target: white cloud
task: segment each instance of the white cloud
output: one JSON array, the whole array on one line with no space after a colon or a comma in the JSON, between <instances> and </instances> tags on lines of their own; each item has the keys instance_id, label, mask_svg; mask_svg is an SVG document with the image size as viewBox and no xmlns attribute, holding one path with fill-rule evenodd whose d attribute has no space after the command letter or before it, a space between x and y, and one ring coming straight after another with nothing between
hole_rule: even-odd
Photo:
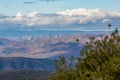
<instances>
[{"instance_id":1,"label":"white cloud","mask_svg":"<svg viewBox=\"0 0 120 80\"><path fill-rule=\"evenodd\" d=\"M23 17L23 14L20 12L19 11L16 15L16 17L19 17L17 18L22 17Z\"/></svg>"},{"instance_id":2,"label":"white cloud","mask_svg":"<svg viewBox=\"0 0 120 80\"><path fill-rule=\"evenodd\" d=\"M79 9L74 9L70 10L68 9L64 11L58 12L55 13L57 14L41 14L37 12L33 12L28 14L28 15L23 14L19 12L14 16L2 17L0 17L0 27L12 26L17 27L25 26L26 27L33 27L44 28L46 28L44 27L54 29L54 28L58 29L61 28L65 29L63 28L68 28L68 30L71 26L73 27L77 27L72 25L77 24L87 24L88 22L95 23L101 20L101 22L105 23L106 22L110 22L108 21L114 18L120 18L120 11L108 11L110 12L99 10L101 9L87 9L81 8Z\"/></svg>"},{"instance_id":3,"label":"white cloud","mask_svg":"<svg viewBox=\"0 0 120 80\"><path fill-rule=\"evenodd\" d=\"M107 17L120 17L120 11L116 11L106 12L99 9L88 9L81 8L77 9L68 10L70 9L68 9L64 11L58 12L56 13L59 14L71 16L81 16L82 17L79 22L82 23L90 21L97 21L95 20L105 19Z\"/></svg>"},{"instance_id":4,"label":"white cloud","mask_svg":"<svg viewBox=\"0 0 120 80\"><path fill-rule=\"evenodd\" d=\"M120 17L120 11L110 11L112 12L108 12L108 15L111 17Z\"/></svg>"},{"instance_id":5,"label":"white cloud","mask_svg":"<svg viewBox=\"0 0 120 80\"><path fill-rule=\"evenodd\" d=\"M90 9L78 8L80 9L74 9L70 10L68 9L65 11L58 12L56 13L66 15L73 16L77 15L82 16L90 16L94 14L96 15L97 12L98 15L101 14L104 16L104 12L99 9L92 9L88 10Z\"/></svg>"}]
</instances>

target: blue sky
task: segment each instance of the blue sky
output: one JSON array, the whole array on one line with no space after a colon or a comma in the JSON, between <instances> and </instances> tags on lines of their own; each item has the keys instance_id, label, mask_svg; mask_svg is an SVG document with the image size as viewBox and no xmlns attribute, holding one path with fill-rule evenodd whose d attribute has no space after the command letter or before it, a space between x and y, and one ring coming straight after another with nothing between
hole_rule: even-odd
<instances>
[{"instance_id":1,"label":"blue sky","mask_svg":"<svg viewBox=\"0 0 120 80\"><path fill-rule=\"evenodd\" d=\"M27 14L31 12L36 12L34 11L41 13L53 13L66 10L67 9L73 9L82 8L91 9L98 8L102 10L109 11L116 10L120 11L120 0L57 0L47 1L41 0L43 1L39 0L0 0L0 14L7 15L14 15L18 12L23 12L21 13Z\"/></svg>"}]
</instances>

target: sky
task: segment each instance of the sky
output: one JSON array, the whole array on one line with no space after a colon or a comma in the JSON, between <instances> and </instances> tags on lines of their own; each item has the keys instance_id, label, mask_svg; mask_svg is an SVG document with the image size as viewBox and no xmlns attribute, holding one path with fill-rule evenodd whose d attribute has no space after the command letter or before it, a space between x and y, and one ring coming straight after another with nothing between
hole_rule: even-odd
<instances>
[{"instance_id":1,"label":"sky","mask_svg":"<svg viewBox=\"0 0 120 80\"><path fill-rule=\"evenodd\" d=\"M80 8L93 9L98 8L102 10L109 11L115 10L120 11L120 0L0 0L0 14L5 15L16 15L16 13L20 12L24 14L27 14L31 12L46 13L55 13L61 11L63 11L67 9L75 9Z\"/></svg>"},{"instance_id":2,"label":"sky","mask_svg":"<svg viewBox=\"0 0 120 80\"><path fill-rule=\"evenodd\" d=\"M105 30L106 32L106 28L107 24L111 23L114 27L119 26L120 26L120 0L0 0L0 30L8 29L20 30L61 30L98 30L96 31Z\"/></svg>"}]
</instances>

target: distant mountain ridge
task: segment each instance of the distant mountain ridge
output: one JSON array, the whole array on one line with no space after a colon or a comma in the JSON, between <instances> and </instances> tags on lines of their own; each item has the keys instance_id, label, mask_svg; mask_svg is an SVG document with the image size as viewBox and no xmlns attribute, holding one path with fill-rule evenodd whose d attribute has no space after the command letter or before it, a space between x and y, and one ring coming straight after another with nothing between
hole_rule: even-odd
<instances>
[{"instance_id":1,"label":"distant mountain ridge","mask_svg":"<svg viewBox=\"0 0 120 80\"><path fill-rule=\"evenodd\" d=\"M84 45L85 42L88 41L88 37L87 36L79 35L65 35L63 36L59 36L47 37L43 38L39 37L32 38L28 37L23 39L19 39L11 40L13 39L0 38L0 57L18 57L35 58L50 58L55 56L66 55L75 55L79 53L81 49ZM76 39L80 39L79 40L77 43Z\"/></svg>"},{"instance_id":2,"label":"distant mountain ridge","mask_svg":"<svg viewBox=\"0 0 120 80\"><path fill-rule=\"evenodd\" d=\"M83 47L86 41L88 41L88 37L87 36L76 34L78 35L69 35L57 36L41 38L42 37L36 37L32 38L28 37L23 39L12 39L0 38L0 68L1 72L3 69L4 71L7 70L29 70L46 71L53 71L54 69L54 59L57 58L62 55L66 57L68 59L72 54L74 57L78 56L80 51ZM76 41L77 38L80 41Z\"/></svg>"},{"instance_id":3,"label":"distant mountain ridge","mask_svg":"<svg viewBox=\"0 0 120 80\"><path fill-rule=\"evenodd\" d=\"M49 71L54 70L54 61L53 60L45 59L36 59L30 58L16 57L5 57L3 58L4 57L0 58L0 70L30 70L45 71Z\"/></svg>"}]
</instances>

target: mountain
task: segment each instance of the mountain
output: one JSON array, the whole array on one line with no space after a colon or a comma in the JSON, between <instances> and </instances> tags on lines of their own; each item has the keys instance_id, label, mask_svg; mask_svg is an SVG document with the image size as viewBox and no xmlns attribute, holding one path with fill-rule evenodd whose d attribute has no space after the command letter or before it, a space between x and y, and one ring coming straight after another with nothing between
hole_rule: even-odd
<instances>
[{"instance_id":1,"label":"mountain","mask_svg":"<svg viewBox=\"0 0 120 80\"><path fill-rule=\"evenodd\" d=\"M84 35L74 34L72 35L60 35L44 37L25 37L22 39L11 39L1 38L0 41L0 57L18 57L35 58L50 58L48 59L52 58L52 59L61 55L64 55L68 57L68 56L72 55L77 56L79 53L81 49L84 45L87 40L88 42L88 38L87 35ZM76 39L80 39L79 40L77 43Z\"/></svg>"},{"instance_id":2,"label":"mountain","mask_svg":"<svg viewBox=\"0 0 120 80\"><path fill-rule=\"evenodd\" d=\"M6 57L2 58L4 57L0 58L0 70L4 70L2 71L9 70L32 70L45 71L49 71L54 70L54 61L47 59L37 59L29 58L15 57L8 57L4 58Z\"/></svg>"}]
</instances>

